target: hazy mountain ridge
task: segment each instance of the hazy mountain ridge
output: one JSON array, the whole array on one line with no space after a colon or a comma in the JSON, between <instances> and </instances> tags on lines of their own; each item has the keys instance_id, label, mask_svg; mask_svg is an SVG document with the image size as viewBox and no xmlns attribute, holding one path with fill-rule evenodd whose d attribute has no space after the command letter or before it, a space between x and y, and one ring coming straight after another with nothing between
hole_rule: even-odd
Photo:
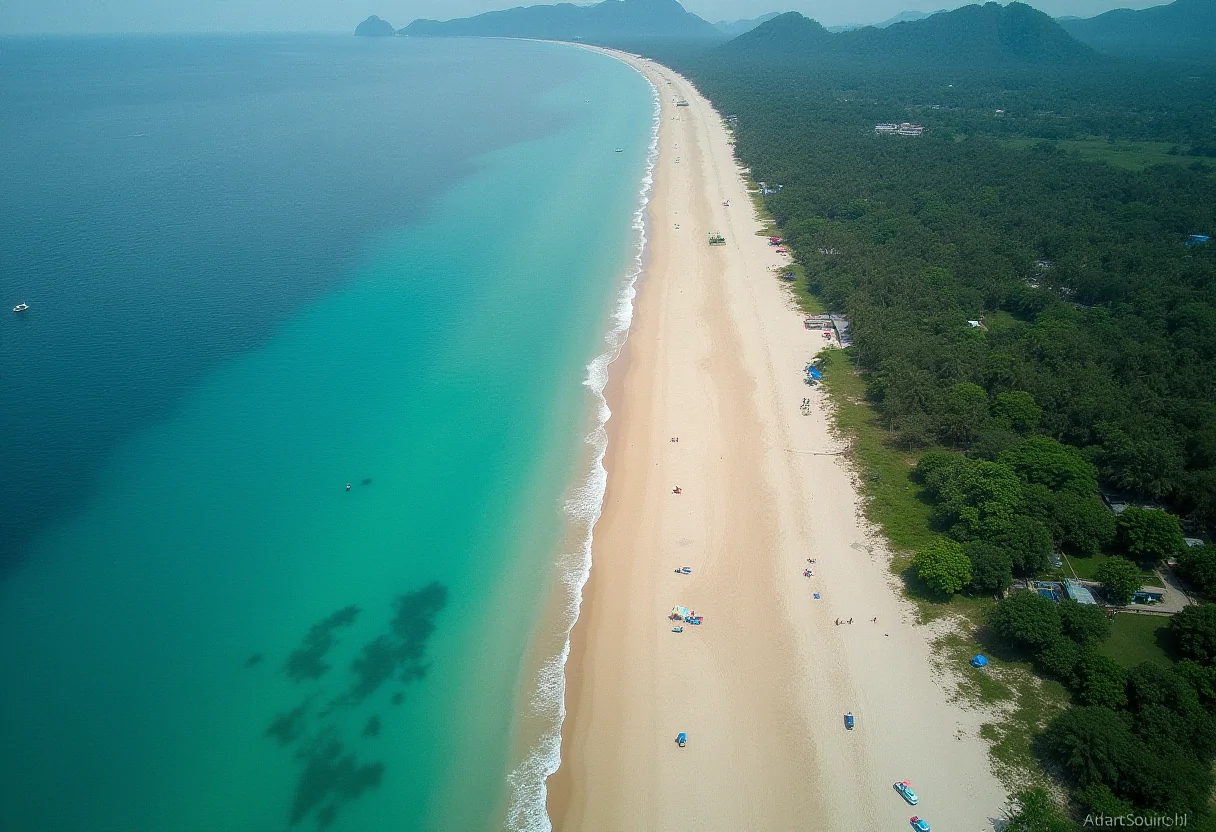
<instances>
[{"instance_id":1,"label":"hazy mountain ridge","mask_svg":"<svg viewBox=\"0 0 1216 832\"><path fill-rule=\"evenodd\" d=\"M723 33L712 24L687 11L675 0L606 0L593 6L579 6L568 3L545 6L520 7L441 22L423 19L415 20L402 30L402 34L413 36L491 36L603 41L653 38L710 40L723 38Z\"/></svg>"},{"instance_id":2,"label":"hazy mountain ridge","mask_svg":"<svg viewBox=\"0 0 1216 832\"><path fill-rule=\"evenodd\" d=\"M829 32L841 32L864 28L868 26L879 29L886 28L897 23L918 21L945 11L943 8L932 12L921 12L917 10L906 10L882 21L870 24L852 24L826 27Z\"/></svg>"},{"instance_id":3,"label":"hazy mountain ridge","mask_svg":"<svg viewBox=\"0 0 1216 832\"><path fill-rule=\"evenodd\" d=\"M779 16L781 12L772 12L755 18L726 21L717 21L713 25L726 35L733 37L743 34L772 19Z\"/></svg>"},{"instance_id":4,"label":"hazy mountain ridge","mask_svg":"<svg viewBox=\"0 0 1216 832\"><path fill-rule=\"evenodd\" d=\"M916 62L935 61L945 65L1048 64L1084 62L1095 58L1092 50L1069 35L1055 20L1029 6L1015 2L1003 7L992 1L982 6L973 5L880 29L871 26L835 34L794 11L777 17L721 47L722 51L740 54L752 53L754 57L804 61L825 60L879 60Z\"/></svg>"},{"instance_id":5,"label":"hazy mountain ridge","mask_svg":"<svg viewBox=\"0 0 1216 832\"><path fill-rule=\"evenodd\" d=\"M1087 19L1059 19L1060 25L1075 38L1097 50L1108 54L1195 61L1216 63L1216 0L1176 0L1171 4L1140 10L1118 9Z\"/></svg>"}]
</instances>

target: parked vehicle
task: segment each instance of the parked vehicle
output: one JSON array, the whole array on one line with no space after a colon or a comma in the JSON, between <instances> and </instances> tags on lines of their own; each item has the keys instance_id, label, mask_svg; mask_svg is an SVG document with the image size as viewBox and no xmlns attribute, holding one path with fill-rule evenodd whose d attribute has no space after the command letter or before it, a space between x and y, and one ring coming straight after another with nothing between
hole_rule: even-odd
<instances>
[{"instance_id":1,"label":"parked vehicle","mask_svg":"<svg viewBox=\"0 0 1216 832\"><path fill-rule=\"evenodd\" d=\"M911 789L909 781L901 781L894 784L893 788L911 805L918 805L919 799L915 792Z\"/></svg>"}]
</instances>

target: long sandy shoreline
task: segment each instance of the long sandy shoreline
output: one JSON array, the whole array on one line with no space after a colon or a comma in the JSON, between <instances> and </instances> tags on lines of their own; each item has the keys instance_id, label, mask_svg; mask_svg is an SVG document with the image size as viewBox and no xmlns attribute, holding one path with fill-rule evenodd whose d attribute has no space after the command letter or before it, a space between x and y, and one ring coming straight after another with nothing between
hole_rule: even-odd
<instances>
[{"instance_id":1,"label":"long sandy shoreline","mask_svg":"<svg viewBox=\"0 0 1216 832\"><path fill-rule=\"evenodd\" d=\"M941 830L991 829L1005 799L978 734L981 715L949 702L947 686L933 671L928 635L894 585L883 550L859 518L858 497L830 429L820 393L802 384L802 366L823 345L819 333L808 331L771 269L782 261L763 238L720 117L689 83L665 67L623 53L609 52L644 73L662 97L659 156L650 206L649 266L639 287L627 364L614 368L607 467L609 475L602 516L595 529L591 572L568 660L561 768L549 781L548 811L558 830L644 830L664 828L877 830L907 828L908 816L919 813ZM673 634L666 614L678 603L705 615L704 623ZM913 809L890 786L909 778L923 799ZM844 730L843 712L856 714L857 730ZM723 233L726 246L708 246L709 232ZM673 742L680 730L689 733L686 749ZM812 399L811 416L799 412L804 397Z\"/></svg>"}]
</instances>

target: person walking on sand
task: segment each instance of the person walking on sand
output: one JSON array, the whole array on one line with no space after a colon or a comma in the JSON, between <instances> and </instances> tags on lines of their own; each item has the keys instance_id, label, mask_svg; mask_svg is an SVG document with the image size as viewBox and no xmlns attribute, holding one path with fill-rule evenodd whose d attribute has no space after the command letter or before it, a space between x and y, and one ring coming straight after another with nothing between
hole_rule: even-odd
<instances>
[{"instance_id":1,"label":"person walking on sand","mask_svg":"<svg viewBox=\"0 0 1216 832\"><path fill-rule=\"evenodd\" d=\"M851 617L848 621L848 625L849 623L850 625L853 623L853 619Z\"/></svg>"}]
</instances>

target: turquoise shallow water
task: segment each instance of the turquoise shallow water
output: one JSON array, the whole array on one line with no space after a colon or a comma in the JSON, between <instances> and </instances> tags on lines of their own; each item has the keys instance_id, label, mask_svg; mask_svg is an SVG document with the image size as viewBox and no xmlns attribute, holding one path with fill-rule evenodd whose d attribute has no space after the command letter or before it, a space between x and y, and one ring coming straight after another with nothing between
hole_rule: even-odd
<instances>
[{"instance_id":1,"label":"turquoise shallow water","mask_svg":"<svg viewBox=\"0 0 1216 832\"><path fill-rule=\"evenodd\" d=\"M0 584L0 656L7 680L0 688L0 826L16 829L474 829L497 825L503 808L515 696L528 637L552 579L564 494L587 464L584 439L594 420L585 367L597 353L637 242L632 223L651 130L651 90L635 72L602 56L542 44L493 44L484 57L505 72L538 60L565 76L532 93L531 106L551 119L543 137L514 142L476 158L467 174L427 200L412 224L372 227L343 267L260 338L198 374L161 418L114 443L73 508L48 520Z\"/></svg>"}]
</instances>

